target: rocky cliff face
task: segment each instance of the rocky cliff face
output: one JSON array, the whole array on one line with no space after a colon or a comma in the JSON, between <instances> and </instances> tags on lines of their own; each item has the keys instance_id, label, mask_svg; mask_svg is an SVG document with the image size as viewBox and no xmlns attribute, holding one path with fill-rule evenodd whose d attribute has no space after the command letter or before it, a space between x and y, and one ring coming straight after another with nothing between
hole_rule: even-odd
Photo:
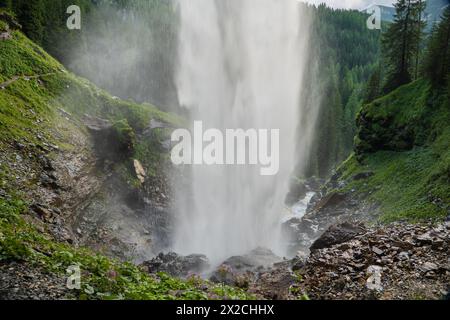
<instances>
[{"instance_id":1,"label":"rocky cliff face","mask_svg":"<svg viewBox=\"0 0 450 320\"><path fill-rule=\"evenodd\" d=\"M140 261L153 255L167 246L170 215L168 211L170 192L166 170L170 170L166 155L168 151L163 145L172 127L177 125L178 118L164 113L149 105L139 105L113 98L90 83L69 73L41 49L27 39L17 30L20 26L12 24L10 15L2 12L0 20L12 37L1 43L0 89L0 164L2 168L0 190L2 196L9 197L15 193L28 203L27 219L50 233L56 240L80 246L86 245L111 256L123 259ZM155 122L167 125L154 127Z\"/></svg>"}]
</instances>

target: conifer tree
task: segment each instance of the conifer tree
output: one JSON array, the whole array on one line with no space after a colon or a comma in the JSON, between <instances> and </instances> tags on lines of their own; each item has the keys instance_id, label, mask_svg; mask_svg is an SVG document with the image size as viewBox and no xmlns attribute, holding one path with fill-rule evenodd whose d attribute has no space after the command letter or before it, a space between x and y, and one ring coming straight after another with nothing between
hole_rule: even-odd
<instances>
[{"instance_id":1,"label":"conifer tree","mask_svg":"<svg viewBox=\"0 0 450 320\"><path fill-rule=\"evenodd\" d=\"M423 0L399 0L395 5L396 12L394 20L383 37L383 47L386 58L388 73L387 82L385 86L385 91L389 92L400 86L412 81L415 64L415 57L417 56L423 36L423 27L422 15L424 4Z\"/></svg>"},{"instance_id":2,"label":"conifer tree","mask_svg":"<svg viewBox=\"0 0 450 320\"><path fill-rule=\"evenodd\" d=\"M369 79L366 90L364 98L364 103L369 103L371 102L380 96L381 92L381 71L379 67L377 67L372 74Z\"/></svg>"},{"instance_id":3,"label":"conifer tree","mask_svg":"<svg viewBox=\"0 0 450 320\"><path fill-rule=\"evenodd\" d=\"M28 0L24 2L23 1L20 7L18 15L22 25L24 31L30 39L40 44L41 44L44 36L45 24L45 6L43 0Z\"/></svg>"},{"instance_id":4,"label":"conifer tree","mask_svg":"<svg viewBox=\"0 0 450 320\"><path fill-rule=\"evenodd\" d=\"M450 68L450 7L448 7L444 12L441 22L433 27L433 28L429 42L425 61L424 72L426 77L430 79L435 86L444 86L446 81L449 80Z\"/></svg>"},{"instance_id":5,"label":"conifer tree","mask_svg":"<svg viewBox=\"0 0 450 320\"><path fill-rule=\"evenodd\" d=\"M0 0L0 8L4 8L11 9L12 1L10 0Z\"/></svg>"},{"instance_id":6,"label":"conifer tree","mask_svg":"<svg viewBox=\"0 0 450 320\"><path fill-rule=\"evenodd\" d=\"M414 79L418 79L419 75L419 65L421 54L422 45L422 41L424 36L424 31L426 27L426 22L423 18L426 7L426 1L420 0L415 5L414 9L416 16L416 43L415 64Z\"/></svg>"}]
</instances>

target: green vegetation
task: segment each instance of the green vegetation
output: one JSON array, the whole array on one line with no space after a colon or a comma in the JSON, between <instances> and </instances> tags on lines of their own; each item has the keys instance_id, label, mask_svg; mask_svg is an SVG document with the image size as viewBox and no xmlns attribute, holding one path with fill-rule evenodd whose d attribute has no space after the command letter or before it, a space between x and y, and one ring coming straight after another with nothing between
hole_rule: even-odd
<instances>
[{"instance_id":1,"label":"green vegetation","mask_svg":"<svg viewBox=\"0 0 450 320\"><path fill-rule=\"evenodd\" d=\"M338 170L341 179L349 182L344 191L355 190L370 201L379 204L382 213L381 220L387 222L399 220L416 220L432 218L445 218L450 207L450 108L448 96L437 93L433 90L429 82L425 80L420 80L397 89L390 94L363 107L359 117L360 128L356 140L356 151ZM374 174L366 179L352 179L356 174L370 172Z\"/></svg>"},{"instance_id":2,"label":"green vegetation","mask_svg":"<svg viewBox=\"0 0 450 320\"><path fill-rule=\"evenodd\" d=\"M79 266L82 271L82 289L74 292L75 298L84 299L122 299L131 300L206 299L210 298L221 299L249 299L253 298L242 290L218 284L214 284L195 278L184 280L175 279L165 274L149 275L132 264L116 261L82 248L77 249L67 244L57 243L28 223L20 214L26 211L25 203L16 198L0 199L0 261L18 261L41 267L50 272L67 276L66 269L71 266Z\"/></svg>"}]
</instances>

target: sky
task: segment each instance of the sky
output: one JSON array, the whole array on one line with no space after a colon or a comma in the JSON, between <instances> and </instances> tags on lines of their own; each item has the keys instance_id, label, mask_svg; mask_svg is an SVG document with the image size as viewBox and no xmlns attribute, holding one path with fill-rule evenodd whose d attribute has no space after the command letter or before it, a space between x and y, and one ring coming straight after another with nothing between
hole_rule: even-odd
<instances>
[{"instance_id":1,"label":"sky","mask_svg":"<svg viewBox=\"0 0 450 320\"><path fill-rule=\"evenodd\" d=\"M308 2L314 4L326 3L328 6L336 8L355 9L363 9L367 7L372 4L389 5L391 5L396 1L392 0L298 0L304 2Z\"/></svg>"}]
</instances>

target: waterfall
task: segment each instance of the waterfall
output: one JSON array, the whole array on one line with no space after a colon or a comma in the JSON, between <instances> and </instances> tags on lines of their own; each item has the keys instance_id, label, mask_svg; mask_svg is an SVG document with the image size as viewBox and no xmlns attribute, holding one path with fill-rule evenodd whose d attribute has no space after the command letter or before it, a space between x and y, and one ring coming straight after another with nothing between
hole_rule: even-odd
<instances>
[{"instance_id":1,"label":"waterfall","mask_svg":"<svg viewBox=\"0 0 450 320\"><path fill-rule=\"evenodd\" d=\"M201 119L205 128L230 129L280 129L280 168L278 174L273 176L260 176L258 167L250 165L222 166L191 166L189 185L176 189L176 221L174 250L181 254L202 253L207 255L215 264L233 255L244 254L258 247L270 248L279 255L284 255L284 250L279 226L284 210L284 198L288 191L289 179L296 164L296 149L299 131L298 126L302 119L302 91L308 60L308 50L310 19L303 11L304 7L294 0L179 0L180 25L179 38L179 60L176 81L180 104L190 110L191 123ZM304 135L312 135L309 129Z\"/></svg>"}]
</instances>

